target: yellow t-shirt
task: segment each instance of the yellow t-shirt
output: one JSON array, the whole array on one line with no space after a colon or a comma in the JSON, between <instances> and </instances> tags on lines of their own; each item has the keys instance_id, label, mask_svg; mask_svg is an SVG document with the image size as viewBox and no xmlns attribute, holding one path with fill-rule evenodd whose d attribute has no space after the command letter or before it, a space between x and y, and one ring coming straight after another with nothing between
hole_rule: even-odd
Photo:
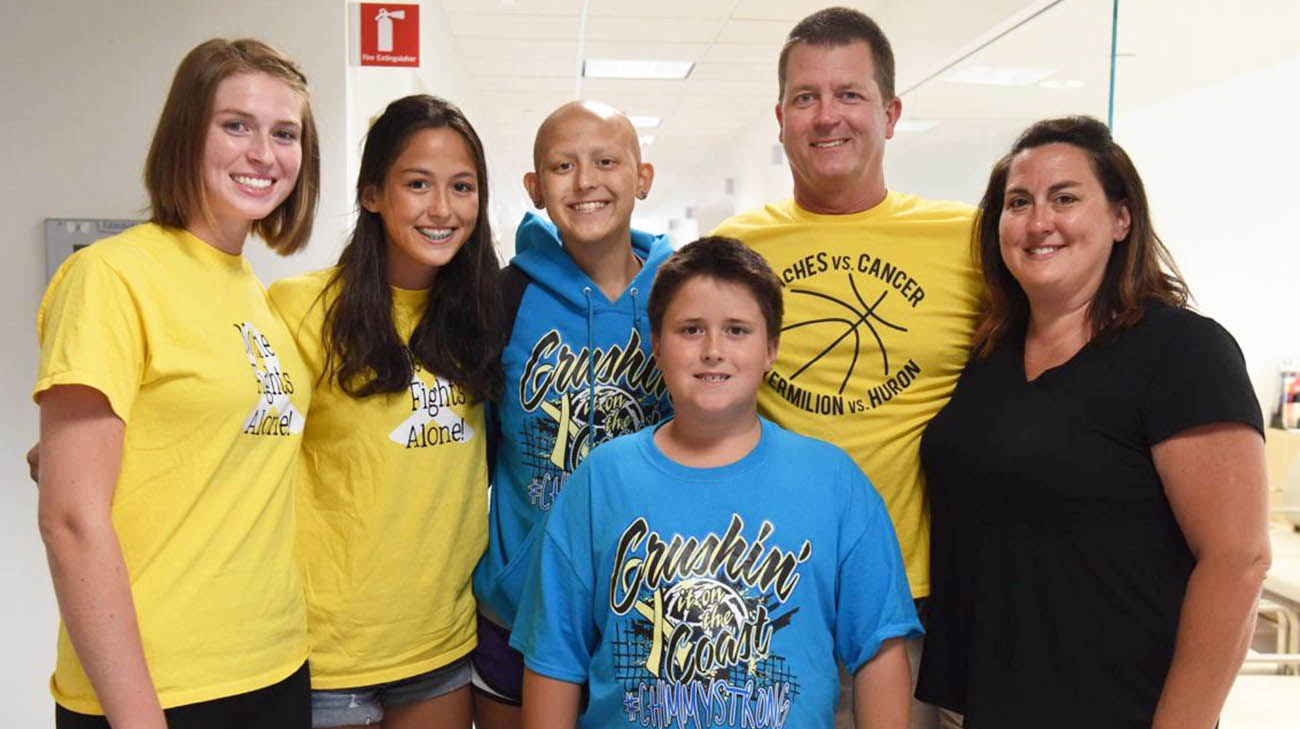
<instances>
[{"instance_id":1,"label":"yellow t-shirt","mask_svg":"<svg viewBox=\"0 0 1300 729\"><path fill-rule=\"evenodd\" d=\"M310 659L314 689L351 688L402 679L438 668L467 654L476 644L475 604L470 585L471 572L487 544L487 520L484 409L481 403L471 404L465 390L417 366L408 390L358 399L344 393L333 380L320 381L325 355L321 339L325 311L336 296L335 286L324 292L333 269L278 281L270 287L271 300L293 334L316 387L304 440L299 495L299 552L304 567L312 649ZM394 322L401 340L407 341L424 309L428 292L393 288Z\"/></svg>"},{"instance_id":2,"label":"yellow t-shirt","mask_svg":"<svg viewBox=\"0 0 1300 729\"><path fill-rule=\"evenodd\" d=\"M963 204L927 200L891 191L881 203L867 211L846 215L820 215L803 210L791 199L724 220L714 234L738 238L764 256L783 283L785 313L778 357L759 392L759 411L789 430L833 442L848 452L873 482L891 513L914 597L929 595L929 517L919 456L920 439L925 425L946 404L969 354L969 345L981 305L982 283L969 248L973 209Z\"/></svg>"},{"instance_id":3,"label":"yellow t-shirt","mask_svg":"<svg viewBox=\"0 0 1300 729\"><path fill-rule=\"evenodd\" d=\"M263 288L243 258L224 253L183 231L146 223L71 255L51 280L37 318L42 352L34 397L53 386L75 384L99 389L125 424L121 468L112 502L112 518L129 574L145 656L161 705L169 707L236 695L277 683L299 668L307 656L306 618L300 577L293 555L293 491L297 456L310 395L310 380L286 329L271 312ZM51 691L58 704L88 715L104 713L62 627Z\"/></svg>"}]
</instances>

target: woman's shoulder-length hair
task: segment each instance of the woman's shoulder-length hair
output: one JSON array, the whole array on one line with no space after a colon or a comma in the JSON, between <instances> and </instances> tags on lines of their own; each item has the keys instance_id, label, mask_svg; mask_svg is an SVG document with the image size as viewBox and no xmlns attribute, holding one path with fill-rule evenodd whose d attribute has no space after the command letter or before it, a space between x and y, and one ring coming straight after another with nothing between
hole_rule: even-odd
<instances>
[{"instance_id":1,"label":"woman's shoulder-length hair","mask_svg":"<svg viewBox=\"0 0 1300 729\"><path fill-rule=\"evenodd\" d=\"M1148 303L1159 302L1178 307L1186 307L1190 292L1172 257L1154 230L1144 185L1128 154L1114 141L1106 124L1086 116L1072 116L1038 121L1020 135L1009 152L995 164L978 208L972 244L986 287L989 300L974 337L973 350L976 357L986 356L1011 333L1027 321L1030 306L1023 290L1003 261L1000 252L999 221L1004 205L1008 172L1014 158L1025 150L1056 143L1070 144L1085 153L1109 202L1126 206L1131 220L1127 236L1113 247L1100 285L1088 309L1093 337L1109 337L1139 322Z\"/></svg>"},{"instance_id":2,"label":"woman's shoulder-length hair","mask_svg":"<svg viewBox=\"0 0 1300 729\"><path fill-rule=\"evenodd\" d=\"M320 176L319 140L312 113L306 77L294 63L271 46L255 39L217 39L207 40L190 51L177 68L146 159L144 178L150 198L152 222L171 227L186 228L188 216L196 213L211 218L202 189L201 170L207 126L218 85L227 77L243 73L264 73L287 84L302 96L301 166L298 179L288 197L266 217L253 223L252 231L283 256L305 247L311 232L319 196Z\"/></svg>"}]
</instances>

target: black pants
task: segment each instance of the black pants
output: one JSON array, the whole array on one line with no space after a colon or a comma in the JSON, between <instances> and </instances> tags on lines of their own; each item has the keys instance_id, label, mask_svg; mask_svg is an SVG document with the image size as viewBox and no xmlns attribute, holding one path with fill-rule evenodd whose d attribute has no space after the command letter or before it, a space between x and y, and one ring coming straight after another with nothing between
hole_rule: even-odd
<instances>
[{"instance_id":1,"label":"black pants","mask_svg":"<svg viewBox=\"0 0 1300 729\"><path fill-rule=\"evenodd\" d=\"M308 667L306 663L293 674L276 684L250 692L208 701L174 707L164 711L169 729L311 729L311 697ZM56 729L111 729L105 716L79 714L56 705Z\"/></svg>"}]
</instances>

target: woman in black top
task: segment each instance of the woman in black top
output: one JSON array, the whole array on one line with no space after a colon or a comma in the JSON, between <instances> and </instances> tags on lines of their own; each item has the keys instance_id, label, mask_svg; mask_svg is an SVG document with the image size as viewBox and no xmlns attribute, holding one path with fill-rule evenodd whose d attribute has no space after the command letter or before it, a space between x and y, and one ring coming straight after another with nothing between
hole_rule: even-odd
<instances>
[{"instance_id":1,"label":"woman in black top","mask_svg":"<svg viewBox=\"0 0 1300 729\"><path fill-rule=\"evenodd\" d=\"M950 401L925 431L921 450L933 506L931 614L917 697L965 715L966 726L981 729L1071 727L1208 729L1213 727L1252 634L1254 608L1269 561L1261 414L1236 343L1219 325L1186 309L1187 289L1152 228L1142 183L1126 154L1097 120L1077 117L1039 122L1028 129L995 167L981 204L976 243L990 297L971 357Z\"/></svg>"}]
</instances>

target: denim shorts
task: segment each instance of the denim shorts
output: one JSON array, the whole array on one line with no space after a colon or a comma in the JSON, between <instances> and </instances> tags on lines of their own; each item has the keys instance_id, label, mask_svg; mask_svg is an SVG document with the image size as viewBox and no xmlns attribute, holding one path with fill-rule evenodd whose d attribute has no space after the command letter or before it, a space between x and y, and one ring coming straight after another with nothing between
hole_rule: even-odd
<instances>
[{"instance_id":1,"label":"denim shorts","mask_svg":"<svg viewBox=\"0 0 1300 729\"><path fill-rule=\"evenodd\" d=\"M331 727L380 724L385 707L430 700L469 685L471 678L470 660L467 656L435 670L397 681L350 689L326 690L313 690L311 697L312 727Z\"/></svg>"}]
</instances>

